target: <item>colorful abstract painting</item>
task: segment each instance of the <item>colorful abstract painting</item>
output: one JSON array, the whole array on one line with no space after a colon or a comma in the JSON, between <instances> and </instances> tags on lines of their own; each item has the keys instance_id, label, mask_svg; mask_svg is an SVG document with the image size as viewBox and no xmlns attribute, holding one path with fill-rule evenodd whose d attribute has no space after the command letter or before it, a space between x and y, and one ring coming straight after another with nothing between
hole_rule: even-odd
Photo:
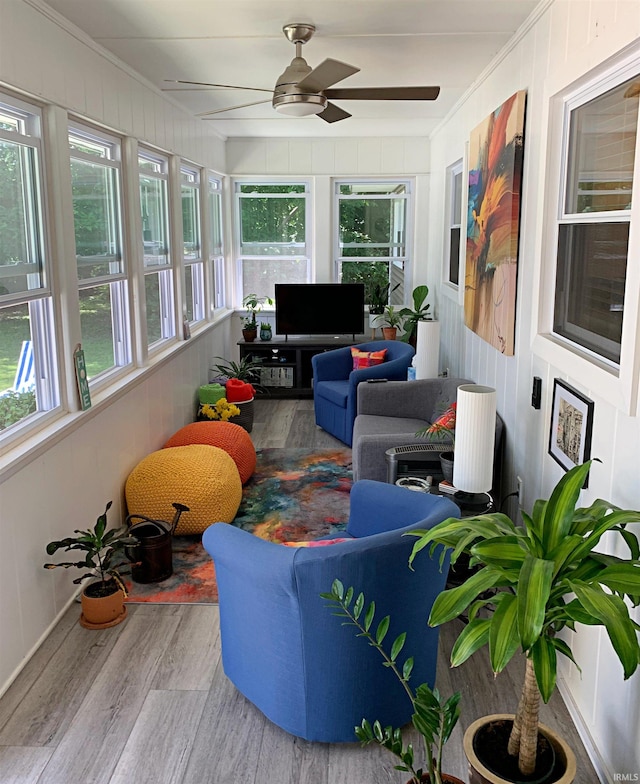
<instances>
[{"instance_id":1,"label":"colorful abstract painting","mask_svg":"<svg viewBox=\"0 0 640 784\"><path fill-rule=\"evenodd\" d=\"M502 353L511 357L514 353L516 293L518 251L526 92L521 90L513 95L472 131L470 138L467 230L464 309L466 326Z\"/></svg>"}]
</instances>

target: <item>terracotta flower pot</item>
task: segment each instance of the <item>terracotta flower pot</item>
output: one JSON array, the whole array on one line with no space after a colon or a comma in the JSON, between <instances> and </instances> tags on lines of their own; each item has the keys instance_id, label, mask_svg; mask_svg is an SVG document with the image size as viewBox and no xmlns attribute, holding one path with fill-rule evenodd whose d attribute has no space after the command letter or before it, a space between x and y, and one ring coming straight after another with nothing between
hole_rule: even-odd
<instances>
[{"instance_id":1,"label":"terracotta flower pot","mask_svg":"<svg viewBox=\"0 0 640 784\"><path fill-rule=\"evenodd\" d=\"M385 340L396 340L397 332L397 327L382 327L383 336Z\"/></svg>"},{"instance_id":2,"label":"terracotta flower pot","mask_svg":"<svg viewBox=\"0 0 640 784\"><path fill-rule=\"evenodd\" d=\"M462 780L450 774L442 773L442 780L443 784L466 784ZM421 782L424 784L429 784L429 777L428 773L424 773L421 778ZM408 784L412 784L413 779L406 783Z\"/></svg>"},{"instance_id":3,"label":"terracotta flower pot","mask_svg":"<svg viewBox=\"0 0 640 784\"><path fill-rule=\"evenodd\" d=\"M80 623L84 628L95 629L109 628L123 621L127 614L127 609L124 603L124 592L118 588L113 592L105 596L91 595L100 583L93 583L84 589L81 595L81 601L82 613L80 617Z\"/></svg>"},{"instance_id":4,"label":"terracotta flower pot","mask_svg":"<svg viewBox=\"0 0 640 784\"><path fill-rule=\"evenodd\" d=\"M245 342L254 342L257 336L257 329L249 329L243 328L242 330L243 338Z\"/></svg>"},{"instance_id":5,"label":"terracotta flower pot","mask_svg":"<svg viewBox=\"0 0 640 784\"><path fill-rule=\"evenodd\" d=\"M515 777L505 778L487 767L482 758L482 750L474 741L479 730L491 722L507 721L513 723L514 714L497 714L482 717L471 724L465 732L463 744L466 757L469 763L469 784L518 784L522 780ZM536 781L540 784L571 784L574 780L577 768L575 755L563 739L547 726L539 723L539 730L550 743L555 753L555 763L551 771L536 779L528 778L528 782Z\"/></svg>"}]
</instances>

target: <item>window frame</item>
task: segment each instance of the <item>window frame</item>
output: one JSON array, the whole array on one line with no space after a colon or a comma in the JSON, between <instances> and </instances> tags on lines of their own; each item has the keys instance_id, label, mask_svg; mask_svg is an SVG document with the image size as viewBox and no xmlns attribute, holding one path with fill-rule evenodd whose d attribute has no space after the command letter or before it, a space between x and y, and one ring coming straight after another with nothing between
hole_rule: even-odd
<instances>
[{"instance_id":1,"label":"window frame","mask_svg":"<svg viewBox=\"0 0 640 784\"><path fill-rule=\"evenodd\" d=\"M114 264L119 263L121 269L92 278L82 278L78 275L76 266L77 286L79 294L104 285L109 285L110 296L112 341L114 364L100 371L88 380L90 391L102 389L133 366L133 354L131 313L129 304L130 267L127 257L127 244L124 236L127 220L123 195L125 189L122 160L124 139L73 117L69 117L68 130L69 142L69 166L73 159L110 169L115 179L115 192L112 196L111 207L113 214L116 249ZM106 157L93 156L71 148L71 137L77 137L102 146L107 153ZM76 241L75 222L71 221ZM73 175L71 181L73 190Z\"/></svg>"},{"instance_id":2,"label":"window frame","mask_svg":"<svg viewBox=\"0 0 640 784\"><path fill-rule=\"evenodd\" d=\"M333 201L333 282L342 282L342 262L388 262L390 286L389 301L393 304L406 304L410 288L407 284L412 278L415 205L415 179L410 177L364 177L334 178L332 191ZM361 200L364 198L373 200L394 199L401 199L405 202L403 254L396 256L345 256L341 253L340 240L340 201L345 200ZM340 187L344 185L371 184L377 183L403 185L405 189L404 193L393 195L387 193L361 195L357 194L340 194ZM403 260L400 268L402 279L399 286L395 288L392 276L394 260ZM400 243L390 243L390 248Z\"/></svg>"},{"instance_id":3,"label":"window frame","mask_svg":"<svg viewBox=\"0 0 640 784\"><path fill-rule=\"evenodd\" d=\"M540 287L534 309L537 314L537 332L533 341L533 351L554 367L559 368L576 383L607 400L618 409L629 415L638 415L638 382L640 361L640 265L627 264L620 362L613 363L554 332L554 321L559 227L566 202L567 157L570 111L631 78L640 77L640 52L615 57L569 85L550 86L549 111L547 129L548 152L544 193L544 215L541 250ZM630 210L628 261L640 256L640 198L636 195ZM640 188L640 131L636 135L636 148L633 174L636 188Z\"/></svg>"},{"instance_id":4,"label":"window frame","mask_svg":"<svg viewBox=\"0 0 640 784\"><path fill-rule=\"evenodd\" d=\"M190 327L197 326L206 319L205 283L204 266L203 231L203 217L202 176L199 167L182 160L180 164L180 203L182 210L182 216L184 216L184 188L190 188L196 196L196 202L193 213L197 243L195 249L197 255L193 258L188 258L185 249L184 217L182 223L182 245L183 251L181 255L183 290L183 312Z\"/></svg>"},{"instance_id":5,"label":"window frame","mask_svg":"<svg viewBox=\"0 0 640 784\"><path fill-rule=\"evenodd\" d=\"M464 280L464 270L463 265L465 242L465 235L463 231L465 225L463 205L466 203L465 194L464 160L460 158L446 168L445 177L445 211L443 257L442 278L444 286L456 298L461 288L460 279ZM452 232L455 228L459 230L458 256L458 282L452 281L450 273L452 260L451 255L451 244ZM455 179L460 176L460 209L459 222L455 224Z\"/></svg>"},{"instance_id":6,"label":"window frame","mask_svg":"<svg viewBox=\"0 0 640 784\"><path fill-rule=\"evenodd\" d=\"M170 227L169 161L167 156L140 144L137 151L138 171L138 187L141 199L141 178L146 177L154 179L163 184L163 192L164 212L162 219L166 244L166 262L162 264L151 265L147 266L144 262L144 236L138 239L142 244L141 265L142 269L143 283L146 283L147 276L156 275L158 280L161 338L150 343L148 335L148 319L144 328L147 336L147 351L151 354L176 338L175 295L175 271L174 254L171 240ZM141 167L141 159L157 165L160 171L150 171ZM147 307L145 285L145 309Z\"/></svg>"},{"instance_id":7,"label":"window frame","mask_svg":"<svg viewBox=\"0 0 640 784\"><path fill-rule=\"evenodd\" d=\"M212 315L216 310L224 308L226 299L225 292L226 288L225 281L225 253L224 194L224 177L213 172L207 172L207 206L209 225L208 270L210 283L208 287L208 292L210 304L210 311ZM216 222L219 227L220 233L219 244L216 243Z\"/></svg>"},{"instance_id":8,"label":"window frame","mask_svg":"<svg viewBox=\"0 0 640 784\"><path fill-rule=\"evenodd\" d=\"M43 111L39 106L20 99L5 91L0 91L0 104L5 115L16 117L18 128L14 131L0 129L0 139L29 151L24 157L29 168L22 185L29 185L27 194L22 191L28 214L24 215L30 256L38 259L39 286L0 296L0 308L26 306L29 317L29 333L33 351L34 383L36 410L13 423L0 431L0 454L13 447L16 442L45 427L62 409L59 365L60 361L58 338L59 328L57 310L54 301L55 291L52 284L50 232L47 207L46 154L43 143ZM26 275L32 274L25 270Z\"/></svg>"},{"instance_id":9,"label":"window frame","mask_svg":"<svg viewBox=\"0 0 640 784\"><path fill-rule=\"evenodd\" d=\"M306 263L306 270L305 281L294 281L308 283L313 282L313 270L312 255L313 251L312 238L313 210L311 180L294 177L281 178L241 177L232 179L234 210L233 208L234 227L233 236L234 240L235 274L234 301L236 307L241 307L244 297L250 293L256 293L260 296L273 296L273 293L249 292L243 292L243 261L259 261L263 259L269 259L298 260ZM241 194L241 188L248 185L281 187L286 185L295 186L303 186L304 190L299 194L299 198L304 199L305 211L305 235L303 253L299 253L287 255L258 255L242 253L242 234L241 203L242 199L250 198L251 194ZM260 198L288 198L291 194L272 194L260 193ZM266 309L271 308L267 304Z\"/></svg>"}]
</instances>

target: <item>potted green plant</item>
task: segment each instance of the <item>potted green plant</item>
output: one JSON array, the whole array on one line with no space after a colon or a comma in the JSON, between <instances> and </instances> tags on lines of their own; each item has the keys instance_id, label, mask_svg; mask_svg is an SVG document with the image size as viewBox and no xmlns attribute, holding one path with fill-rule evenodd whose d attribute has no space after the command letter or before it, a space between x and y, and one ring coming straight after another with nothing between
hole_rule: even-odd
<instances>
[{"instance_id":1,"label":"potted green plant","mask_svg":"<svg viewBox=\"0 0 640 784\"><path fill-rule=\"evenodd\" d=\"M402 324L403 318L400 311L397 311L393 305L390 304L385 306L382 318L382 327L383 337L388 340L395 340L397 335L397 329Z\"/></svg>"},{"instance_id":2,"label":"potted green plant","mask_svg":"<svg viewBox=\"0 0 640 784\"><path fill-rule=\"evenodd\" d=\"M261 311L265 304L273 305L273 299L269 297L259 297L253 293L245 296L242 302L243 308L247 311L247 315L243 318L243 339L247 342L253 342L257 336L257 314Z\"/></svg>"},{"instance_id":3,"label":"potted green plant","mask_svg":"<svg viewBox=\"0 0 640 784\"><path fill-rule=\"evenodd\" d=\"M403 334L400 339L405 342L409 342L415 349L417 334L417 326L419 321L432 320L429 314L430 305L426 302L429 292L428 286L424 285L419 285L412 291L413 308L404 308L400 310L400 314L403 319Z\"/></svg>"},{"instance_id":4,"label":"potted green plant","mask_svg":"<svg viewBox=\"0 0 640 784\"><path fill-rule=\"evenodd\" d=\"M525 677L516 715L489 716L471 725L465 735L465 751L479 782L513 782L541 767L538 740L539 728L558 760L548 777L538 776L535 781L571 783L575 774L575 756L561 738L539 724L539 699L549 700L556 686L556 670L558 653L576 663L568 640L558 634L563 630L575 631L576 624L604 625L627 678L635 672L639 662L638 626L630 617L625 598L636 606L640 592L640 546L637 535L626 526L640 521L640 511L621 509L600 498L585 509L576 506L593 461L589 461L566 472L547 499L535 502L531 516L523 512L524 527L517 527L505 514L493 513L458 520L451 518L427 531L412 532L418 537L410 559L411 564L422 549L440 544L452 549L452 564L464 552L479 569L461 585L445 591L435 600L428 623L436 626L466 613L469 620L451 652L451 665L458 666L487 643L493 672L500 673L519 649L525 656ZM482 748L486 730L505 732L504 763L514 769L511 773L496 771L495 750L490 761L483 757ZM626 558L600 553L596 548L607 531L629 550Z\"/></svg>"},{"instance_id":5,"label":"potted green plant","mask_svg":"<svg viewBox=\"0 0 640 784\"><path fill-rule=\"evenodd\" d=\"M412 725L421 737L424 751L424 760L421 766L415 761L413 746L404 742L401 728L383 727L377 719L372 725L365 717L360 726L354 728L355 734L363 746L375 743L388 750L401 761L394 768L411 774L410 784L463 784L457 777L442 773L442 751L459 718L460 693L455 693L445 701L436 689L425 683L421 684L414 690L409 683L413 667L413 658L408 656L401 665L398 659L405 643L406 633L400 634L391 645L389 653L382 645L388 632L390 617L386 616L375 626L375 635L372 631L375 618L375 602L371 602L365 609L365 596L360 592L354 602L355 592L352 586L345 590L340 580L334 580L330 593L321 594L338 617L346 618L345 624L356 626L359 635L380 653L386 666L396 675L406 692L413 707Z\"/></svg>"},{"instance_id":6,"label":"potted green plant","mask_svg":"<svg viewBox=\"0 0 640 784\"><path fill-rule=\"evenodd\" d=\"M47 554L52 555L62 548L65 552L80 551L83 555L82 560L57 563L44 563L44 569L71 568L87 570L72 582L79 585L86 580L92 580L83 590L81 596L82 614L79 621L83 627L93 629L107 628L121 622L126 616L127 611L124 603L127 593L121 574L125 571L123 567L128 561L127 548L139 544L138 539L130 534L129 529L126 525L116 528L107 529L107 513L113 503L111 501L106 504L105 512L99 516L93 529L73 531L77 535L57 541L50 542L46 547Z\"/></svg>"},{"instance_id":7,"label":"potted green plant","mask_svg":"<svg viewBox=\"0 0 640 784\"><path fill-rule=\"evenodd\" d=\"M264 341L270 341L272 338L272 325L268 322L260 322L260 339Z\"/></svg>"},{"instance_id":8,"label":"potted green plant","mask_svg":"<svg viewBox=\"0 0 640 784\"><path fill-rule=\"evenodd\" d=\"M264 392L268 391L259 383L260 375L260 370L263 366L262 361L252 356L248 355L243 357L237 362L220 357L214 357L218 362L214 363L211 369L219 374L218 379L225 385L227 400L232 403L240 409L240 414L233 417L233 423L240 425L248 432L252 430L254 418L254 398L256 391ZM230 391L233 384L238 388L237 382L244 382L247 394L234 394Z\"/></svg>"}]
</instances>

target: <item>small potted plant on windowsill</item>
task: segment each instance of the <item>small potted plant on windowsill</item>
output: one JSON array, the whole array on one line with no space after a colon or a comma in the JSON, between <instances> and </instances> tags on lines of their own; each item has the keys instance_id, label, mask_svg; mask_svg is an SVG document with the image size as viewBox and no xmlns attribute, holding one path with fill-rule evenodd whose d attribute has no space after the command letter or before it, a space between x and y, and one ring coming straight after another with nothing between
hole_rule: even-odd
<instances>
[{"instance_id":1,"label":"small potted plant on windowsill","mask_svg":"<svg viewBox=\"0 0 640 784\"><path fill-rule=\"evenodd\" d=\"M105 512L99 516L93 529L73 531L76 535L62 540L50 542L46 548L47 555L52 555L62 548L66 552L79 550L83 555L82 560L57 563L45 563L43 568L50 569L75 567L86 572L73 580L73 584L79 584L88 579L93 580L83 590L81 596L82 613L80 619L80 625L90 629L100 629L113 626L125 619L127 611L124 602L127 592L121 576L124 571L123 565L128 563L127 548L138 545L140 541L130 533L129 528L125 525L118 528L107 529L107 513L113 503L111 501L106 504Z\"/></svg>"},{"instance_id":2,"label":"small potted plant on windowsill","mask_svg":"<svg viewBox=\"0 0 640 784\"><path fill-rule=\"evenodd\" d=\"M394 306L389 304L385 307L381 322L382 326L383 337L387 340L396 340L398 327L402 324L403 318L400 312L396 310Z\"/></svg>"},{"instance_id":3,"label":"small potted plant on windowsill","mask_svg":"<svg viewBox=\"0 0 640 784\"><path fill-rule=\"evenodd\" d=\"M404 645L406 634L402 633L393 642L389 652L382 646L390 624L390 617L386 615L377 625L372 633L375 615L375 602L371 602L365 609L365 597L361 592L353 602L356 593L352 587L345 590L340 580L334 580L330 593L321 594L322 598L328 600L336 615L346 619L345 624L355 626L359 635L380 653L384 661L384 666L389 667L405 689L413 707L412 725L422 738L424 753L424 758L421 768L415 759L413 745L404 743L401 728L383 727L378 720L371 723L364 717L360 726L354 728L357 737L363 746L375 743L391 752L401 761L394 768L412 774L408 784L463 784L460 779L442 772L442 754L444 746L456 725L460 712L459 703L461 694L456 692L445 701L436 689L423 682L413 690L409 683L413 667L413 657L408 657L401 666L398 660Z\"/></svg>"},{"instance_id":4,"label":"small potted plant on windowsill","mask_svg":"<svg viewBox=\"0 0 640 784\"><path fill-rule=\"evenodd\" d=\"M243 320L243 339L247 342L253 342L257 336L257 315L263 308L265 304L272 305L274 301L269 297L259 297L253 293L245 296L242 303L243 307L248 313Z\"/></svg>"}]
</instances>

